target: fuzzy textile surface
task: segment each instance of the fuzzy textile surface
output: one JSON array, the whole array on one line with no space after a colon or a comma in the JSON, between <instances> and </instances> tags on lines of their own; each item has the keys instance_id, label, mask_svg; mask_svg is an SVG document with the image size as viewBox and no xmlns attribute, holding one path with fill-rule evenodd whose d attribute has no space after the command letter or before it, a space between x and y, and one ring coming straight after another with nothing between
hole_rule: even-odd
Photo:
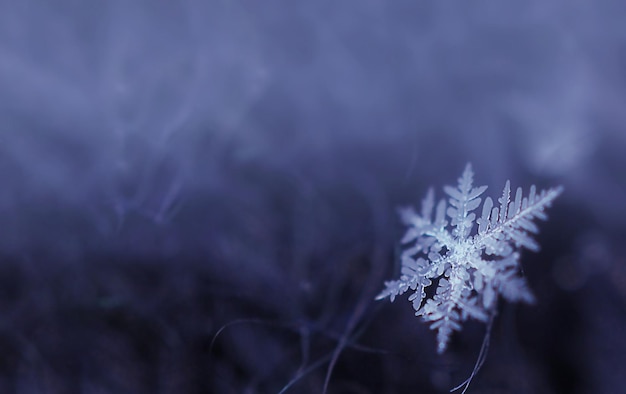
<instances>
[{"instance_id":1,"label":"fuzzy textile surface","mask_svg":"<svg viewBox=\"0 0 626 394\"><path fill-rule=\"evenodd\" d=\"M452 184L470 161L479 185L488 185L487 195L498 196L508 178L516 186L564 187L535 239L541 250L521 252L518 266L535 304L498 302L485 361L469 388L469 393L626 393L626 84L626 3L617 0L441 1L418 0L278 1L121 1L0 1L0 393L172 394L187 393L327 393L340 394L445 393L471 374L487 329L481 321L469 320L446 340L446 351L438 355L434 331L416 316L404 296L392 304L375 300L387 281L399 277L403 225L397 208L419 205L430 187Z\"/></svg>"}]
</instances>

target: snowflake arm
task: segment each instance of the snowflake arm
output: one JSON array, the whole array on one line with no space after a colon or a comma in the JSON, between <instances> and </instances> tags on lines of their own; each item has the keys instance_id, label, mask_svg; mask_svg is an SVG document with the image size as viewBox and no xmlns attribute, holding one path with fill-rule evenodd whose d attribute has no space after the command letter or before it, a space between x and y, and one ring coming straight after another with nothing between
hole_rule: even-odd
<instances>
[{"instance_id":1,"label":"snowflake arm","mask_svg":"<svg viewBox=\"0 0 626 394\"><path fill-rule=\"evenodd\" d=\"M502 206L491 209L493 203L490 198L486 199L481 217L478 221L479 225L478 234L473 238L475 243L486 249L487 253L504 256L510 251L510 242L514 243L516 248L523 247L533 251L539 251L539 246L529 233L538 234L538 227L531 220L536 219L547 220L544 211L562 191L561 187L550 189L537 194L535 186L531 185L529 196L521 198L523 193L521 187L517 189L514 202L510 202L510 182L507 181L504 189L503 196L499 200ZM498 249L498 246L505 246L503 240L509 243L509 248Z\"/></svg>"}]
</instances>

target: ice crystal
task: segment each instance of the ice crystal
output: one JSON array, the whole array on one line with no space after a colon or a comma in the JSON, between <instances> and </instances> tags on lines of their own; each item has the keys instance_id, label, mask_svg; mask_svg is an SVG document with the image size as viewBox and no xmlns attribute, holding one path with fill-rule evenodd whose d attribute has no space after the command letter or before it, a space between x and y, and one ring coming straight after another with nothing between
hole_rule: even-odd
<instances>
[{"instance_id":1,"label":"ice crystal","mask_svg":"<svg viewBox=\"0 0 626 394\"><path fill-rule=\"evenodd\" d=\"M459 180L457 187L445 186L444 191L448 196L448 202L443 198L435 205L434 191L430 189L422 203L420 214L411 208L402 209L400 213L402 221L409 227L401 243L409 246L401 254L401 275L399 280L385 282L386 287L376 299L390 298L393 303L395 297L410 290L414 292L409 297L416 312L424 321L431 322L431 329L437 330L437 347L439 354L446 350L452 332L461 330L461 324L470 317L485 322L494 309L499 294L509 301L534 302L534 297L521 274L519 262L521 248L537 251L540 247L531 236L539 231L534 219L546 220L545 210L562 191L560 187L537 192L535 186L531 186L528 196L524 197L521 187L517 189L512 201L510 182L506 182L502 195L498 200L499 206L494 206L494 201L488 196L482 204L482 215L477 219L473 211L480 207L486 186L473 187L473 168L468 164ZM427 297L426 288L436 286L433 297Z\"/></svg>"}]
</instances>

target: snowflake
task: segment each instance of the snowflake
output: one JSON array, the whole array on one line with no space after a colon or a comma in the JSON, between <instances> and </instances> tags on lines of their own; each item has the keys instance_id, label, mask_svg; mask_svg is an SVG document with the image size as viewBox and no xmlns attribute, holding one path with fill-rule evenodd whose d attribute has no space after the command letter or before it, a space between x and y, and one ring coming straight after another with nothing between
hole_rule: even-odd
<instances>
[{"instance_id":1,"label":"snowflake","mask_svg":"<svg viewBox=\"0 0 626 394\"><path fill-rule=\"evenodd\" d=\"M431 329L437 330L437 348L439 353L445 352L452 332L461 330L461 323L470 317L485 322L494 310L499 295L512 302L521 301L532 303L534 298L520 272L519 251L522 247L534 251L539 250L539 245L530 235L539 232L533 219L547 219L544 211L562 191L561 187L538 192L533 184L527 197L523 197L522 189L518 187L513 202L511 196L510 181L506 182L498 207L494 207L493 199L487 197L482 205L482 213L478 221L474 212L481 204L481 197L487 186L473 187L473 171L469 163L459 179L457 188L445 186L444 191L449 196L448 203L442 198L435 207L434 191L430 189L422 203L420 215L411 208L400 210L401 219L409 228L401 242L410 245L401 255L401 275L399 280L385 282L386 288L377 296L377 300L389 297L393 303L395 297L410 290L414 291L409 298L416 312L424 321L431 322ZM427 297L426 288L437 286L432 298ZM474 232L474 221L479 225Z\"/></svg>"}]
</instances>

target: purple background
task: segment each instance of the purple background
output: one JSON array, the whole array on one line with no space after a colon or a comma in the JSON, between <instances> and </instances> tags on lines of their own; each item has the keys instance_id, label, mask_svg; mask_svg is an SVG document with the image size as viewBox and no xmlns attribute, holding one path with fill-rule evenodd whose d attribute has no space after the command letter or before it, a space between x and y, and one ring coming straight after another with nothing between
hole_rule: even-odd
<instances>
[{"instance_id":1,"label":"purple background","mask_svg":"<svg viewBox=\"0 0 626 394\"><path fill-rule=\"evenodd\" d=\"M287 393L321 393L332 360L328 393L444 392L469 376L484 333L483 325L467 322L444 356L436 356L434 334L414 314L404 296L392 304L372 299L398 271L398 243L403 231L395 211L399 205L418 204L429 186L454 185L466 162L473 162L477 183L490 185L487 194L497 198L507 178L517 187L564 185L565 191L540 227L541 253L523 253L522 266L538 301L535 306L500 305L487 361L470 389L474 392L559 393L615 393L623 390L626 373L626 156L626 3L615 0L585 1L289 1L21 1L0 1L0 393L276 393L298 377Z\"/></svg>"}]
</instances>

